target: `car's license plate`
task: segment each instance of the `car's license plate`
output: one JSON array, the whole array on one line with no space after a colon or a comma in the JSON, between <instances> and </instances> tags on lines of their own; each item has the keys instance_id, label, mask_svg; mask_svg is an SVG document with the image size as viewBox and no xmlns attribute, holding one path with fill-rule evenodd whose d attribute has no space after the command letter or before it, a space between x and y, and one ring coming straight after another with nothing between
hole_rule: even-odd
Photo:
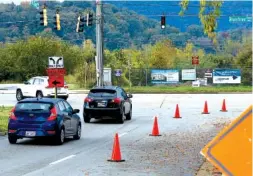
<instances>
[{"instance_id":1,"label":"car's license plate","mask_svg":"<svg viewBox=\"0 0 253 176\"><path fill-rule=\"evenodd\" d=\"M26 131L26 136L35 136L36 134L36 132L34 131Z\"/></svg>"},{"instance_id":2,"label":"car's license plate","mask_svg":"<svg viewBox=\"0 0 253 176\"><path fill-rule=\"evenodd\" d=\"M106 107L106 102L98 102L97 105L99 107Z\"/></svg>"}]
</instances>

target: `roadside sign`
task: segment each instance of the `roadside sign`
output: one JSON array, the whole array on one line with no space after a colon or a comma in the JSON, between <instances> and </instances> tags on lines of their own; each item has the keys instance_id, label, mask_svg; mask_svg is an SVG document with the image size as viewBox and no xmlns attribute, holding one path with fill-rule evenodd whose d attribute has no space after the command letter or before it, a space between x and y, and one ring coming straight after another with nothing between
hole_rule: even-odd
<instances>
[{"instance_id":1,"label":"roadside sign","mask_svg":"<svg viewBox=\"0 0 253 176\"><path fill-rule=\"evenodd\" d=\"M119 77L120 75L121 77L122 71L121 69L117 69L116 71L115 69L115 76Z\"/></svg>"},{"instance_id":2,"label":"roadside sign","mask_svg":"<svg viewBox=\"0 0 253 176\"><path fill-rule=\"evenodd\" d=\"M206 157L208 161L209 161L219 169L224 175L229 176L239 176L243 175L248 176L252 175L252 104L236 119L227 127L226 127L209 143L202 149L201 154Z\"/></svg>"},{"instance_id":3,"label":"roadside sign","mask_svg":"<svg viewBox=\"0 0 253 176\"><path fill-rule=\"evenodd\" d=\"M240 84L241 82L241 70L239 69L214 69L213 72L213 83L214 83L218 84L216 83L225 84L227 83L232 84Z\"/></svg>"},{"instance_id":4,"label":"roadside sign","mask_svg":"<svg viewBox=\"0 0 253 176\"><path fill-rule=\"evenodd\" d=\"M63 57L49 57L48 60L48 68L64 68L64 64Z\"/></svg>"},{"instance_id":5,"label":"roadside sign","mask_svg":"<svg viewBox=\"0 0 253 176\"><path fill-rule=\"evenodd\" d=\"M49 78L48 82L49 86L47 87L51 88L60 87L64 87L64 76L63 75L59 75L57 76L49 76Z\"/></svg>"},{"instance_id":6,"label":"roadside sign","mask_svg":"<svg viewBox=\"0 0 253 176\"><path fill-rule=\"evenodd\" d=\"M58 68L52 69L53 68L45 70L47 71L48 76L63 75L67 74L66 73L66 72L65 68Z\"/></svg>"},{"instance_id":7,"label":"roadside sign","mask_svg":"<svg viewBox=\"0 0 253 176\"><path fill-rule=\"evenodd\" d=\"M192 65L199 65L199 56L192 56Z\"/></svg>"},{"instance_id":8,"label":"roadside sign","mask_svg":"<svg viewBox=\"0 0 253 176\"><path fill-rule=\"evenodd\" d=\"M182 69L182 80L196 80L196 69Z\"/></svg>"}]
</instances>

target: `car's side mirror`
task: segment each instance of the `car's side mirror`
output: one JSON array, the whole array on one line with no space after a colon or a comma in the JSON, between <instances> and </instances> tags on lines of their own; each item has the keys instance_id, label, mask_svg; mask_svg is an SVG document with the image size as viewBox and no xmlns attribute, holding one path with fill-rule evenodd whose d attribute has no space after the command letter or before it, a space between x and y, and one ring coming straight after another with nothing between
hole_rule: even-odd
<instances>
[{"instance_id":1,"label":"car's side mirror","mask_svg":"<svg viewBox=\"0 0 253 176\"><path fill-rule=\"evenodd\" d=\"M128 98L133 98L133 95L131 94L127 94Z\"/></svg>"},{"instance_id":2,"label":"car's side mirror","mask_svg":"<svg viewBox=\"0 0 253 176\"><path fill-rule=\"evenodd\" d=\"M78 109L74 109L73 112L73 114L76 114L80 112L80 110Z\"/></svg>"},{"instance_id":3,"label":"car's side mirror","mask_svg":"<svg viewBox=\"0 0 253 176\"><path fill-rule=\"evenodd\" d=\"M25 85L29 85L31 83L27 81L24 82Z\"/></svg>"}]
</instances>

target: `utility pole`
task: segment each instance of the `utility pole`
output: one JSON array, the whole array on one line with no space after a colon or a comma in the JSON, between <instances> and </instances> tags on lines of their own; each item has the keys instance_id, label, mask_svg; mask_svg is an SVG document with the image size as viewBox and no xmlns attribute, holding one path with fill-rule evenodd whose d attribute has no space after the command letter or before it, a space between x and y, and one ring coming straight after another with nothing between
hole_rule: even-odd
<instances>
[{"instance_id":1,"label":"utility pole","mask_svg":"<svg viewBox=\"0 0 253 176\"><path fill-rule=\"evenodd\" d=\"M98 76L97 86L103 86L103 33L103 24L102 9L102 5L101 0L96 0L96 34L96 49L97 63L98 67L97 72L98 72L97 76Z\"/></svg>"}]
</instances>

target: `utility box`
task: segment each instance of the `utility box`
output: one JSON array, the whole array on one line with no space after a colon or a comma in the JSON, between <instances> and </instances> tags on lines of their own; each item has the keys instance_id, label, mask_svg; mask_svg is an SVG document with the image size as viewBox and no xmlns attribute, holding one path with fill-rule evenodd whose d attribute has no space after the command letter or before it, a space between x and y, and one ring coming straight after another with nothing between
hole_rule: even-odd
<instances>
[{"instance_id":1,"label":"utility box","mask_svg":"<svg viewBox=\"0 0 253 176\"><path fill-rule=\"evenodd\" d=\"M104 84L107 85L112 85L112 72L111 68L104 68L103 72L104 70Z\"/></svg>"}]
</instances>

